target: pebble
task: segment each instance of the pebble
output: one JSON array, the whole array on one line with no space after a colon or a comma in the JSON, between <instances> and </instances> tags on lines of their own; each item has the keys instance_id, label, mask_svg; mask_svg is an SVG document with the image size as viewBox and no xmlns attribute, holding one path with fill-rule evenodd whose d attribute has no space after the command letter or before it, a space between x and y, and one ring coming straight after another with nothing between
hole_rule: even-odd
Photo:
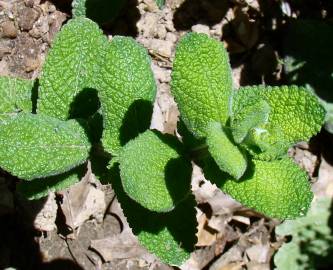
<instances>
[{"instance_id":1,"label":"pebble","mask_svg":"<svg viewBox=\"0 0 333 270\"><path fill-rule=\"evenodd\" d=\"M165 39L168 41L173 42L171 43L176 43L177 39L177 35L171 32L168 32L166 35Z\"/></svg>"},{"instance_id":2,"label":"pebble","mask_svg":"<svg viewBox=\"0 0 333 270\"><path fill-rule=\"evenodd\" d=\"M1 25L3 36L3 37L12 38L16 38L17 34L17 30L14 24L14 22L10 21L6 21Z\"/></svg>"},{"instance_id":3,"label":"pebble","mask_svg":"<svg viewBox=\"0 0 333 270\"><path fill-rule=\"evenodd\" d=\"M209 35L210 35L210 30L208 26L207 25L197 24L195 25L193 25L191 29L194 32L199 33L203 33Z\"/></svg>"},{"instance_id":4,"label":"pebble","mask_svg":"<svg viewBox=\"0 0 333 270\"><path fill-rule=\"evenodd\" d=\"M149 37L153 35L155 31L155 28L158 22L159 18L159 17L157 14L153 13L145 13L142 17L140 21L138 22L137 27L140 32L142 32L142 36L145 37Z\"/></svg>"},{"instance_id":5,"label":"pebble","mask_svg":"<svg viewBox=\"0 0 333 270\"><path fill-rule=\"evenodd\" d=\"M158 24L156 27L157 37L160 39L165 39L167 32L167 31L164 25L162 24Z\"/></svg>"},{"instance_id":6,"label":"pebble","mask_svg":"<svg viewBox=\"0 0 333 270\"><path fill-rule=\"evenodd\" d=\"M172 51L173 43L169 41L165 40L155 39L150 39L149 42L149 48L156 52L162 56L167 57L171 57L172 53Z\"/></svg>"},{"instance_id":7,"label":"pebble","mask_svg":"<svg viewBox=\"0 0 333 270\"><path fill-rule=\"evenodd\" d=\"M31 30L33 28L33 24L36 22L39 17L39 14L35 9L27 7L25 7L20 10L19 18L18 22L21 29L27 31Z\"/></svg>"}]
</instances>

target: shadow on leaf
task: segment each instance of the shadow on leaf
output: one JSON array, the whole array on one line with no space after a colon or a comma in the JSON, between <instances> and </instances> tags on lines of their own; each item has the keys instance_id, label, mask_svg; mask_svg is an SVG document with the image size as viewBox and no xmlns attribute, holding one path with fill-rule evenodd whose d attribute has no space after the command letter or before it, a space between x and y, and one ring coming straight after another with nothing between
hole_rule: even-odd
<instances>
[{"instance_id":1,"label":"shadow on leaf","mask_svg":"<svg viewBox=\"0 0 333 270\"><path fill-rule=\"evenodd\" d=\"M58 175L30 181L20 181L17 185L17 191L22 194L25 198L32 199L39 199L47 196L51 192L52 192L64 189L80 181L80 180L84 175L86 171L86 164L84 164L65 173Z\"/></svg>"},{"instance_id":2,"label":"shadow on leaf","mask_svg":"<svg viewBox=\"0 0 333 270\"><path fill-rule=\"evenodd\" d=\"M151 102L146 100L135 100L129 107L123 119L120 129L119 139L122 146L139 135L145 131L150 128L151 119L153 111L153 106Z\"/></svg>"},{"instance_id":3,"label":"shadow on leaf","mask_svg":"<svg viewBox=\"0 0 333 270\"><path fill-rule=\"evenodd\" d=\"M137 235L141 243L150 251L156 254L165 261L170 259L172 265L173 263L172 253L186 254L193 251L196 240L195 234L196 232L196 212L194 206L196 205L193 195L190 196L171 211L166 213L158 213L150 211L129 198L125 193L122 187L119 172L119 165L114 165L111 170L112 176L112 185L129 224L132 229L134 234Z\"/></svg>"}]
</instances>

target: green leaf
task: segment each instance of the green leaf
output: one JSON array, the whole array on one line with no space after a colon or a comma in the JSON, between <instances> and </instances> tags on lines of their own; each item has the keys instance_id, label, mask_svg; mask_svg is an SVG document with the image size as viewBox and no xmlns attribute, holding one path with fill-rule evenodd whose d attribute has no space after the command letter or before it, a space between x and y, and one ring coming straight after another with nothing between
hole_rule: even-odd
<instances>
[{"instance_id":1,"label":"green leaf","mask_svg":"<svg viewBox=\"0 0 333 270\"><path fill-rule=\"evenodd\" d=\"M77 110L81 110L75 106L87 107L83 104L77 104L76 99L80 98L83 91L85 96L90 95L86 93L91 91L93 97L96 90L96 79L101 63L98 63L98 58L103 58L103 53L108 43L106 38L98 27L98 25L90 20L85 18L77 18L69 21L58 34L47 56L42 72L40 80L40 89L38 103L38 112L52 116L64 120L71 118L78 117ZM96 111L96 105L93 105Z\"/></svg>"},{"instance_id":2,"label":"green leaf","mask_svg":"<svg viewBox=\"0 0 333 270\"><path fill-rule=\"evenodd\" d=\"M156 3L159 8L162 9L165 4L165 0L155 0Z\"/></svg>"},{"instance_id":3,"label":"green leaf","mask_svg":"<svg viewBox=\"0 0 333 270\"><path fill-rule=\"evenodd\" d=\"M207 139L206 141L209 148L209 151L221 170L230 174L233 178L239 179L244 173L247 167L247 161L245 157L238 148L238 147L231 142L226 133L223 129L220 123L214 122L208 123L207 132Z\"/></svg>"},{"instance_id":4,"label":"green leaf","mask_svg":"<svg viewBox=\"0 0 333 270\"><path fill-rule=\"evenodd\" d=\"M72 11L73 17L77 17L81 16L86 17L100 24L107 23L105 22L110 22L115 19L127 2L127 0L74 0L72 3Z\"/></svg>"},{"instance_id":5,"label":"green leaf","mask_svg":"<svg viewBox=\"0 0 333 270\"><path fill-rule=\"evenodd\" d=\"M265 121L250 130L244 144L252 147L252 153L257 154L256 158L265 159L259 153L269 151L271 156L278 155L277 151L284 145L284 151L291 145L300 141L307 141L320 130L325 118L325 111L315 96L310 92L304 88L293 86L269 87L257 86L245 87L236 92L233 101L233 111L232 118L237 120L238 114L244 114L247 106L252 106L258 102L264 101L268 103L270 110L267 121ZM257 147L257 151L253 150Z\"/></svg>"},{"instance_id":6,"label":"green leaf","mask_svg":"<svg viewBox=\"0 0 333 270\"><path fill-rule=\"evenodd\" d=\"M182 156L182 151L180 142L173 136L151 131L147 131L125 145L119 156L121 178L125 192L138 203L152 211L163 212L171 210L190 193L190 187L192 168L190 161Z\"/></svg>"},{"instance_id":7,"label":"green leaf","mask_svg":"<svg viewBox=\"0 0 333 270\"><path fill-rule=\"evenodd\" d=\"M40 179L36 179L31 181L21 181L16 185L16 190L20 193L26 198L30 200L36 200L45 197L50 193L60 191L65 189L80 181L84 174L86 170L86 166L83 165L73 169L65 173L58 175Z\"/></svg>"},{"instance_id":8,"label":"green leaf","mask_svg":"<svg viewBox=\"0 0 333 270\"><path fill-rule=\"evenodd\" d=\"M283 244L274 257L274 262L277 270L293 269L297 270L310 269L314 270L331 264L333 260L331 255L333 251L333 240L331 224L331 209L332 199L325 197L314 200L309 211L306 216L293 220L286 221L276 227L276 234L280 236L292 236L291 242Z\"/></svg>"},{"instance_id":9,"label":"green leaf","mask_svg":"<svg viewBox=\"0 0 333 270\"><path fill-rule=\"evenodd\" d=\"M194 250L194 246L196 242L196 235L195 237L197 223L196 220L196 211L195 209L196 203L193 196L188 196L188 198L177 205L172 211L165 213L158 213L150 211L129 198L122 189L121 181L119 178L119 169L115 166L112 170L113 177L112 186L122 207L128 222L131 227L133 232L138 238L141 244L150 252L154 254L163 262L172 265L180 266L190 257L190 253Z\"/></svg>"},{"instance_id":10,"label":"green leaf","mask_svg":"<svg viewBox=\"0 0 333 270\"><path fill-rule=\"evenodd\" d=\"M151 61L145 49L132 38L126 37L114 37L107 50L103 62L109 64L105 65L101 64L101 70L99 74L99 93L104 121L104 131L102 139L105 150L116 156L120 148L132 139L149 128L152 114L152 103L155 97L156 91L156 86L151 67Z\"/></svg>"},{"instance_id":11,"label":"green leaf","mask_svg":"<svg viewBox=\"0 0 333 270\"><path fill-rule=\"evenodd\" d=\"M224 48L222 43L203 34L193 33L189 33L182 38L179 43L176 50L176 54L173 66L171 88L172 93L175 98L180 110L181 116L189 130L193 132L198 137L205 137L206 128L208 123L216 121L224 125L228 119L229 109L229 99L232 89L232 79L228 56Z\"/></svg>"},{"instance_id":12,"label":"green leaf","mask_svg":"<svg viewBox=\"0 0 333 270\"><path fill-rule=\"evenodd\" d=\"M0 122L10 117L14 116L18 113L22 111L27 112L32 112L32 90L34 85L34 81L16 78L8 77L0 77Z\"/></svg>"},{"instance_id":13,"label":"green leaf","mask_svg":"<svg viewBox=\"0 0 333 270\"><path fill-rule=\"evenodd\" d=\"M270 161L253 160L253 164L249 164L249 168L241 179L237 182L226 175L218 171L217 165L210 161L208 161L204 170L205 176L217 185L226 193L244 205L268 216L272 218L287 219L291 219L305 215L309 207L313 197L307 175L303 170L296 165L293 161L288 158L283 158L285 159Z\"/></svg>"},{"instance_id":14,"label":"green leaf","mask_svg":"<svg viewBox=\"0 0 333 270\"><path fill-rule=\"evenodd\" d=\"M4 122L0 126L0 167L18 177L24 179L29 180L59 174L67 171L85 162L89 154L90 146L89 140L84 129L76 120L62 121L49 116L21 113L16 117Z\"/></svg>"},{"instance_id":15,"label":"green leaf","mask_svg":"<svg viewBox=\"0 0 333 270\"><path fill-rule=\"evenodd\" d=\"M231 118L231 125L234 141L241 144L248 134L249 131L267 122L269 116L270 108L268 104L265 100L259 100L253 104L250 104L245 107L239 112Z\"/></svg>"}]
</instances>

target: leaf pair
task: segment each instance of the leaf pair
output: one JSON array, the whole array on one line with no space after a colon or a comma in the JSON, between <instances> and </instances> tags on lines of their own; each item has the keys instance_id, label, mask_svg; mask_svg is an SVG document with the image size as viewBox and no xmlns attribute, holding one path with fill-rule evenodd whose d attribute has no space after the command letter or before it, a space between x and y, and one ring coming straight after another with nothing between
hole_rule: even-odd
<instances>
[{"instance_id":1,"label":"leaf pair","mask_svg":"<svg viewBox=\"0 0 333 270\"><path fill-rule=\"evenodd\" d=\"M237 91L233 91L228 57L221 43L202 34L190 33L181 39L177 47L172 74L172 92L179 106L182 118L187 128L198 138L205 138L211 157L205 169L207 175L219 175L220 179L215 181L223 190L244 204L272 217L283 218L293 218L305 212L309 206L312 196L308 182L301 169L285 157L288 147L301 140L307 140L319 131L324 119L325 113L317 98L304 89L293 86L271 87L258 86L242 88ZM212 173L217 163L220 170L228 173L231 177L218 173Z\"/></svg>"},{"instance_id":2,"label":"leaf pair","mask_svg":"<svg viewBox=\"0 0 333 270\"><path fill-rule=\"evenodd\" d=\"M37 115L28 114L32 111L31 95L34 82L12 78L0 78L0 88L3 93L3 100L1 109L2 119L6 121L0 130L2 155L0 165L14 175L27 180L63 173L84 162L89 157L90 142L96 131L95 115L100 105L97 94L97 89L101 88L100 96L103 101L103 113L106 121L104 133L105 149L116 148L138 134L138 129L142 128L138 123L143 120L137 111L143 108L141 100L148 100L145 111L146 123L150 122L150 115L151 102L155 95L156 88L150 67L150 61L144 49L136 43L133 39L116 37L110 45L96 24L86 18L78 18L68 22L57 36L44 64L39 84L40 84L37 111ZM131 119L135 114L138 128L131 127ZM79 123L68 118L87 118L88 124L84 119ZM16 118L11 118L23 110L27 113ZM125 138L120 138L121 133ZM123 119L127 117L127 122Z\"/></svg>"}]
</instances>

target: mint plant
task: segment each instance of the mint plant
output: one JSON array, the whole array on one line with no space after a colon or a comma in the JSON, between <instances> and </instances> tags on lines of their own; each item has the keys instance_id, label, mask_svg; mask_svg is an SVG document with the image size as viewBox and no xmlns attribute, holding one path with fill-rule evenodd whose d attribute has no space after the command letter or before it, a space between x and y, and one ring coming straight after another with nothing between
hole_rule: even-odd
<instances>
[{"instance_id":1,"label":"mint plant","mask_svg":"<svg viewBox=\"0 0 333 270\"><path fill-rule=\"evenodd\" d=\"M77 182L84 172L85 162L90 159L93 171L104 181L111 182L130 225L142 244L164 262L173 265L180 265L187 260L195 245L196 218L194 197L191 193L192 160L202 167L206 177L218 185L225 192L246 205L268 216L283 219L295 218L305 214L312 199L312 195L306 174L286 156L287 148L300 140L307 140L320 130L325 114L316 97L304 89L293 86L272 87L254 86L234 91L227 53L221 43L205 35L192 33L185 35L178 44L172 74L172 92L178 103L181 114L179 130L183 140L149 129L156 87L151 67L151 61L145 49L131 38L114 36L109 42L95 22L79 16L67 23L58 35L48 55L38 82L33 82L10 78L1 78L0 83L4 98L0 123L0 167L21 179L17 189L30 198L39 198ZM39 85L37 101L27 97L34 97L33 86Z\"/></svg>"}]
</instances>

